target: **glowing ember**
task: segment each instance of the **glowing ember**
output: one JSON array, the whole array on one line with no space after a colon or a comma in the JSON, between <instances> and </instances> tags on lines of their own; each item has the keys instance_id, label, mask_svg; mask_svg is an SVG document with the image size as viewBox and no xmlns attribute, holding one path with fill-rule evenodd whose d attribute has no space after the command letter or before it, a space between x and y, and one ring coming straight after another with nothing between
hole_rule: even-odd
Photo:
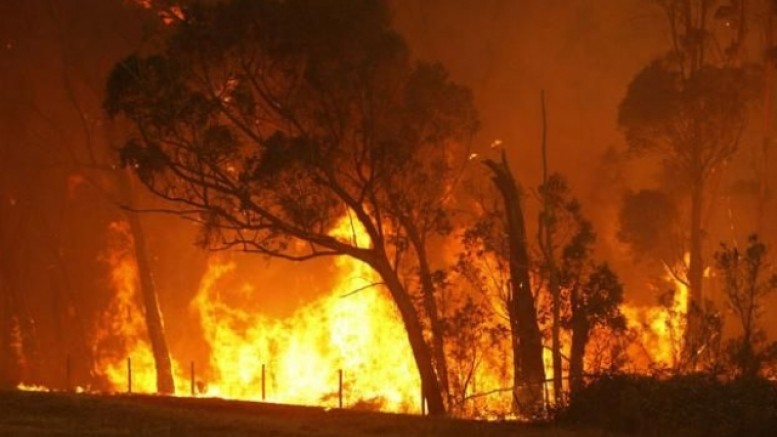
<instances>
[{"instance_id":1,"label":"glowing ember","mask_svg":"<svg viewBox=\"0 0 777 437\"><path fill-rule=\"evenodd\" d=\"M51 391L48 387L37 385L20 383L16 387L16 389L21 391L42 392L47 392Z\"/></svg>"}]
</instances>

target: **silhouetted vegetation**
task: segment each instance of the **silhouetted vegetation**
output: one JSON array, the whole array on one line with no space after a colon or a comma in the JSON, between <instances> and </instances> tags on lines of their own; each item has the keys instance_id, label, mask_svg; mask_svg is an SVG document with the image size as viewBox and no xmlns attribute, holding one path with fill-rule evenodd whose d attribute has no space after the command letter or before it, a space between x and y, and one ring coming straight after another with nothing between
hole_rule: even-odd
<instances>
[{"instance_id":1,"label":"silhouetted vegetation","mask_svg":"<svg viewBox=\"0 0 777 437\"><path fill-rule=\"evenodd\" d=\"M154 393L266 400L438 416L427 423L454 418L551 422L604 432L658 435L777 435L777 345L774 318L777 270L769 251L777 244L774 157L773 113L777 0L608 0L595 7L582 0L562 2L576 12L548 11L548 1L230 0L32 0L0 3L0 84L0 178L0 388L62 391ZM498 47L448 47L480 16L494 17L478 25ZM638 56L609 41L631 25L649 33ZM420 39L396 17L419 14ZM364 429L378 434L406 431L388 422ZM545 20L554 25L541 39L533 23ZM618 64L599 70L591 60L618 59ZM514 35L495 25L504 11L502 27L531 29ZM127 229L115 242L101 230ZM568 51L588 34L578 56ZM178 217L177 225L157 219L164 214ZM67 392L44 401L73 400ZM435 23L458 32L436 32Z\"/></svg>"},{"instance_id":2,"label":"silhouetted vegetation","mask_svg":"<svg viewBox=\"0 0 777 437\"><path fill-rule=\"evenodd\" d=\"M777 427L777 384L763 379L745 379L723 382L710 375L694 374L677 376L666 379L650 376L614 375L601 378L584 389L573 398L570 405L558 414L558 421L566 425L598 428L609 432L650 435L725 436L760 436L772 435Z\"/></svg>"}]
</instances>

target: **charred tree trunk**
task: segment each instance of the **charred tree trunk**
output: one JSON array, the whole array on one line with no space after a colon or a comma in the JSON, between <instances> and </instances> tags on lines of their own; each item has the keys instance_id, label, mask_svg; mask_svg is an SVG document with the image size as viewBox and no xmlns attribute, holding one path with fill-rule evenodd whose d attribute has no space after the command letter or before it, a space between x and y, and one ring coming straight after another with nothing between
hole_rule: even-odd
<instances>
[{"instance_id":1,"label":"charred tree trunk","mask_svg":"<svg viewBox=\"0 0 777 437\"><path fill-rule=\"evenodd\" d=\"M561 293L556 266L553 244L555 229L554 211L550 204L548 194L547 136L547 121L544 90L541 95L542 129L542 169L543 185L546 191L543 197L543 209L540 220L540 244L544 255L548 278L548 287L551 296L552 332L551 346L553 373L553 392L555 404L560 406L562 391L562 362L560 332Z\"/></svg>"},{"instance_id":2,"label":"charred tree trunk","mask_svg":"<svg viewBox=\"0 0 777 437\"><path fill-rule=\"evenodd\" d=\"M699 178L694 178L691 197L690 249L689 272L688 277L689 291L687 301L687 308L685 340L685 365L692 371L696 366L697 354L703 342L702 335L702 314L703 258L703 241L702 218L704 182Z\"/></svg>"},{"instance_id":3,"label":"charred tree trunk","mask_svg":"<svg viewBox=\"0 0 777 437\"><path fill-rule=\"evenodd\" d=\"M405 223L404 227L408 230L408 235L418 257L419 265L419 273L423 298L423 305L429 319L432 336L432 352L434 356L435 367L441 390L450 406L450 388L449 384L447 363L444 346L444 335L442 323L440 318L434 293L435 289L425 247L415 227L410 223Z\"/></svg>"},{"instance_id":4,"label":"charred tree trunk","mask_svg":"<svg viewBox=\"0 0 777 437\"><path fill-rule=\"evenodd\" d=\"M758 173L758 198L756 226L756 231L759 235L763 234L770 190L769 183L769 154L772 142L772 115L773 73L775 62L773 55L774 35L773 23L775 14L777 14L777 3L770 1L767 7L766 15L764 48L763 83L763 138L761 144L761 157L757 165Z\"/></svg>"},{"instance_id":5,"label":"charred tree trunk","mask_svg":"<svg viewBox=\"0 0 777 437\"><path fill-rule=\"evenodd\" d=\"M562 379L562 361L560 331L561 329L561 291L558 281L553 248L552 249L554 231L553 230L551 212L546 210L542 215L544 239L542 246L545 259L547 274L548 288L551 298L551 353L553 373L553 398L556 405L561 405L563 388Z\"/></svg>"},{"instance_id":6,"label":"charred tree trunk","mask_svg":"<svg viewBox=\"0 0 777 437\"><path fill-rule=\"evenodd\" d=\"M562 383L562 360L560 335L561 323L561 292L558 279L553 248L554 230L552 213L546 205L541 217L542 225L542 250L545 257L545 261L547 272L548 288L551 298L551 312L552 316L551 337L551 349L553 373L553 397L555 404L560 405L562 392L563 388Z\"/></svg>"},{"instance_id":7,"label":"charred tree trunk","mask_svg":"<svg viewBox=\"0 0 777 437\"><path fill-rule=\"evenodd\" d=\"M174 394L175 388L172 371L171 360L165 334L163 320L155 286L151 272L144 232L138 215L130 211L126 215L134 242L134 250L138 268L139 284L143 302L146 325L155 362L157 379L157 392L165 394ZM126 170L118 170L117 177L123 204L132 207L133 199L130 177Z\"/></svg>"},{"instance_id":8,"label":"charred tree trunk","mask_svg":"<svg viewBox=\"0 0 777 437\"><path fill-rule=\"evenodd\" d=\"M530 287L529 262L525 224L521 201L521 194L508 166L504 151L500 163L488 159L485 163L493 172L493 182L503 197L506 217L506 233L508 238L511 287L507 304L510 323L514 365L514 399L519 410L523 413L534 415L543 407L543 386L545 379L543 359L543 349L534 298Z\"/></svg>"},{"instance_id":9,"label":"charred tree trunk","mask_svg":"<svg viewBox=\"0 0 777 437\"><path fill-rule=\"evenodd\" d=\"M742 343L738 358L741 377L748 379L756 378L758 376L760 365L758 358L756 357L753 345L753 332L752 328L746 328L743 335Z\"/></svg>"},{"instance_id":10,"label":"charred tree trunk","mask_svg":"<svg viewBox=\"0 0 777 437\"><path fill-rule=\"evenodd\" d=\"M585 350L589 339L590 331L590 326L586 317L582 312L579 304L578 291L573 289L570 297L570 301L572 308L571 322L572 328L572 335L570 351L569 369L570 375L570 392L572 396L579 392L584 386L584 364Z\"/></svg>"},{"instance_id":11,"label":"charred tree trunk","mask_svg":"<svg viewBox=\"0 0 777 437\"><path fill-rule=\"evenodd\" d=\"M444 415L446 411L439 380L434 367L431 352L424 338L423 329L416 310L410 297L388 261L381 259L370 263L384 281L396 304L404 325L421 380L423 394L428 406L428 414L437 416Z\"/></svg>"}]
</instances>

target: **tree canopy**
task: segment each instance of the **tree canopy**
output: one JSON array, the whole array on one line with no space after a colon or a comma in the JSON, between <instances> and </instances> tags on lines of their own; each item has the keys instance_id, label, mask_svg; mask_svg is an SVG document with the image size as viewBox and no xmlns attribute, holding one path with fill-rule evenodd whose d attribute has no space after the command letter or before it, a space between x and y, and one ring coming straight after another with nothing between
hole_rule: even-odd
<instances>
[{"instance_id":1,"label":"tree canopy","mask_svg":"<svg viewBox=\"0 0 777 437\"><path fill-rule=\"evenodd\" d=\"M193 4L162 54L129 57L116 66L109 80L105 107L111 115L123 115L133 123L133 134L121 151L122 163L135 167L139 176L157 195L187 205L183 212L207 226L204 242L217 247L239 243L244 248L274 255L298 256L290 238L310 243L308 255L324 253L354 253L354 249L328 236L329 228L349 210L370 214L360 216L372 238L383 236L388 215L420 210L409 206L431 205L446 187L444 179L452 164L451 141L466 139L478 126L469 91L450 82L442 66L411 63L405 43L389 28L388 13L379 1L239 1L215 5Z\"/></svg>"},{"instance_id":2,"label":"tree canopy","mask_svg":"<svg viewBox=\"0 0 777 437\"><path fill-rule=\"evenodd\" d=\"M368 263L382 276L405 322L417 361L429 361L418 314L402 276L418 270L418 260L426 260L425 241L429 235L450 231L446 204L460 164L465 162L467 141L479 126L470 91L451 82L442 65L413 61L403 40L391 29L387 6L379 0L237 0L229 2L195 3L188 7L158 53L132 55L116 65L108 80L105 107L110 115L128 119L131 133L120 151L122 163L131 167L154 194L179 204L170 211L202 224L202 243L209 248L233 248L295 260L331 255L349 255ZM350 218L353 238L333 237L332 228L344 217ZM435 372L421 370L423 383L428 390ZM435 305L424 306L434 325ZM369 240L355 238L363 229ZM430 398L430 411L438 409Z\"/></svg>"}]
</instances>

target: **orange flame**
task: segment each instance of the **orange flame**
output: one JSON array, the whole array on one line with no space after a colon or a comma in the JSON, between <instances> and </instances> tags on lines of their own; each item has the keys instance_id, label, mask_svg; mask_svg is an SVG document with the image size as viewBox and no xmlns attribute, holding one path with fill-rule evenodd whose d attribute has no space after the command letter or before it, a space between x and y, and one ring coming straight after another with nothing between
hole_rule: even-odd
<instances>
[{"instance_id":1,"label":"orange flame","mask_svg":"<svg viewBox=\"0 0 777 437\"><path fill-rule=\"evenodd\" d=\"M274 319L230 305L229 298L237 292L250 295L255 289L246 283L241 290L226 290L222 280L234 269L234 264L212 259L190 308L198 315L210 349L210 377L204 392L209 395L243 399L261 399L262 365L265 365L267 399L274 402L336 406L338 402L338 370L344 371L343 405L403 412L419 411L420 382L404 328L386 291L374 285L380 281L367 265L346 256L335 259L336 274L341 279L328 295L304 306L287 319ZM348 220L342 220L332 234L344 239L353 232L360 242L366 240L363 231L352 229Z\"/></svg>"},{"instance_id":2,"label":"orange flame","mask_svg":"<svg viewBox=\"0 0 777 437\"><path fill-rule=\"evenodd\" d=\"M40 392L47 392L51 391L51 389L47 387L40 385L39 385L21 383L16 386L16 389L21 391Z\"/></svg>"},{"instance_id":3,"label":"orange flame","mask_svg":"<svg viewBox=\"0 0 777 437\"><path fill-rule=\"evenodd\" d=\"M245 283L236 287L232 277L236 265L216 256L211 259L195 296L190 303L190 310L197 318L209 349L208 364L198 377L198 393L208 396L308 405L337 406L340 388L338 371L343 371L342 396L344 406L399 412L420 412L421 384L404 327L391 299L370 267L344 255L334 259L334 274L338 279L328 294L304 305L287 318L272 318L244 302L256 300L256 284ZM128 387L127 357L132 358L132 392L156 392L156 371L143 316L132 239L127 223L117 222L109 226L109 248L101 259L110 267L110 282L116 293L98 323L94 339L95 373L102 378L110 391L126 391ZM475 417L502 417L511 411L512 366L507 336L496 343L485 336L474 335L458 363L448 363L460 391L451 409L453 413ZM653 365L676 367L682 345L688 290L683 282L675 280L676 291L670 305L650 307L622 306L630 328L637 332L646 356ZM366 233L344 217L330 233L335 237L363 247L369 242ZM177 393L190 394L189 379L173 359ZM550 348L544 348L546 379L553 379ZM500 299L484 297L483 306L496 307ZM450 337L446 352L455 355ZM494 320L489 320L482 327L494 328ZM549 399L553 398L551 383L547 385ZM458 305L455 299L448 299L448 306ZM563 339L565 351L569 345L569 337Z\"/></svg>"},{"instance_id":4,"label":"orange flame","mask_svg":"<svg viewBox=\"0 0 777 437\"><path fill-rule=\"evenodd\" d=\"M133 392L156 393L156 365L149 343L138 287L138 267L133 255L134 245L128 224L124 222L114 222L109 225L109 247L102 259L110 269L110 283L116 293L98 321L94 340L95 374L102 378L110 391L118 392L130 390L129 366L131 368L131 388ZM185 384L181 387L177 387L177 392L186 392L185 377L175 377L176 382ZM180 375L180 366L173 362L174 375Z\"/></svg>"},{"instance_id":5,"label":"orange flame","mask_svg":"<svg viewBox=\"0 0 777 437\"><path fill-rule=\"evenodd\" d=\"M638 333L638 341L643 347L643 353L647 355L651 365L663 368L676 368L680 362L686 324L688 287L684 282L680 280L667 269L666 278L674 283L674 292L668 305L662 305L646 307L640 307L624 304L621 311L626 316L628 327Z\"/></svg>"}]
</instances>

